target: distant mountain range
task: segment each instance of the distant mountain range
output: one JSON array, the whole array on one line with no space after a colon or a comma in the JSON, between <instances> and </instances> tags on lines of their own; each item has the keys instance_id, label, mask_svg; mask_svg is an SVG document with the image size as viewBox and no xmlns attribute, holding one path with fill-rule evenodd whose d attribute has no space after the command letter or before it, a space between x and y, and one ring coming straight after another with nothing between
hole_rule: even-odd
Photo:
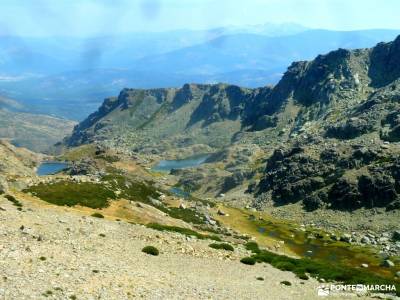
<instances>
[{"instance_id":1,"label":"distant mountain range","mask_svg":"<svg viewBox=\"0 0 400 300\"><path fill-rule=\"evenodd\" d=\"M208 83L227 82L247 87L253 87L276 83L281 77L284 71L292 61L310 59L318 54L341 48L349 49L370 47L380 41L393 40L400 30L380 30L344 31L312 30L293 24L274 25L268 24L263 26L251 26L244 28L221 28L205 31L178 31L158 33L138 33L115 37L100 37L87 39L63 38L32 38L0 37L0 95L18 100L33 112L52 114L78 120L82 119L97 107L103 98L113 95L125 87L145 88L162 87L178 87L187 82Z\"/></svg>"},{"instance_id":2,"label":"distant mountain range","mask_svg":"<svg viewBox=\"0 0 400 300\"><path fill-rule=\"evenodd\" d=\"M25 110L24 106L15 100L3 97L0 97L0 139L4 139L8 140L13 144L20 147L24 147L37 152L46 152L57 142L72 132L75 122L46 115L28 113L19 111Z\"/></svg>"}]
</instances>

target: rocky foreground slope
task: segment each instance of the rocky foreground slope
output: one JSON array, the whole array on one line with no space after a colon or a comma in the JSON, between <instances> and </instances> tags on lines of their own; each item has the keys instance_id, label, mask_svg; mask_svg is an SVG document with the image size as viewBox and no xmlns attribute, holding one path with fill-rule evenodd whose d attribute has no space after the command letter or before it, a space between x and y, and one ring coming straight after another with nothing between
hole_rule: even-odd
<instances>
[{"instance_id":1,"label":"rocky foreground slope","mask_svg":"<svg viewBox=\"0 0 400 300\"><path fill-rule=\"evenodd\" d=\"M22 198L22 210L18 209L0 195L0 274L0 299L7 299L167 299L270 299L318 299L316 289L319 284L315 279L301 280L292 273L278 270L267 264L259 264L252 266L242 264L238 261L247 251L242 247L237 247L233 253L222 250L211 249L208 245L211 241L185 237L177 233L166 233L153 230L146 227L108 219L98 219L68 208L50 206L40 202ZM143 253L140 249L149 245L156 246L160 251L159 256L153 256ZM281 283L285 281L291 282L290 287ZM332 295L331 299L341 299Z\"/></svg>"}]
</instances>

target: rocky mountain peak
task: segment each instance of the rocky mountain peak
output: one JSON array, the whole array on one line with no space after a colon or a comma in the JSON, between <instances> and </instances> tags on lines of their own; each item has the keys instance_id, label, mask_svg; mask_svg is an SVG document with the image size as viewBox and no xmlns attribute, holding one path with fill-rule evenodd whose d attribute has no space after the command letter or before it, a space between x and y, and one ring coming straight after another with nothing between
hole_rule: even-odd
<instances>
[{"instance_id":1,"label":"rocky mountain peak","mask_svg":"<svg viewBox=\"0 0 400 300\"><path fill-rule=\"evenodd\" d=\"M385 43L379 43L376 47L372 48L370 56L371 56L371 62L369 75L372 79L371 85L376 88L382 87L390 83L396 79L400 77L400 35L393 42Z\"/></svg>"}]
</instances>

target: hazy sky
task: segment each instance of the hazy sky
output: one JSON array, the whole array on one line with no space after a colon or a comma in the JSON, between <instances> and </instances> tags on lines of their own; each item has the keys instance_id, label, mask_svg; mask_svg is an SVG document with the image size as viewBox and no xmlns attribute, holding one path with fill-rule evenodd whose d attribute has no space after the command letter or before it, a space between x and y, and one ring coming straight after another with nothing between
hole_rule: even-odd
<instances>
[{"instance_id":1,"label":"hazy sky","mask_svg":"<svg viewBox=\"0 0 400 300\"><path fill-rule=\"evenodd\" d=\"M385 28L400 29L400 19L398 14L400 10L400 0L68 0L0 0L0 34L15 34L27 36L41 36L64 35L85 36L92 35L141 31L161 31L177 29L202 29L232 25L240 26L253 24L294 22L308 27L347 30L373 28Z\"/></svg>"}]
</instances>

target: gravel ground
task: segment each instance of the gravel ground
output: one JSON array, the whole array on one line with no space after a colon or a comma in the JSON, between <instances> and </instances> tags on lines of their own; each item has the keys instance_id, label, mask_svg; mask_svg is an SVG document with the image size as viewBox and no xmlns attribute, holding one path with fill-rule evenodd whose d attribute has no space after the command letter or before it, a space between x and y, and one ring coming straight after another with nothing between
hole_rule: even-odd
<instances>
[{"instance_id":1,"label":"gravel ground","mask_svg":"<svg viewBox=\"0 0 400 300\"><path fill-rule=\"evenodd\" d=\"M247 251L238 245L233 253L208 248L210 241L193 239L189 239L179 234L154 231L143 226L103 219L96 219L65 208L23 201L23 211L19 211L9 202L0 196L0 299L131 299L135 298L152 299L321 299L317 296L316 289L319 284L316 280L301 281L291 273L278 270L266 264L244 265L239 262L240 258L247 255ZM155 245L160 251L160 255L155 257L142 253L141 249L148 245ZM285 286L280 283L285 280L291 282L292 286ZM344 299L332 296L328 299ZM265 280L257 280L260 276Z\"/></svg>"}]
</instances>

